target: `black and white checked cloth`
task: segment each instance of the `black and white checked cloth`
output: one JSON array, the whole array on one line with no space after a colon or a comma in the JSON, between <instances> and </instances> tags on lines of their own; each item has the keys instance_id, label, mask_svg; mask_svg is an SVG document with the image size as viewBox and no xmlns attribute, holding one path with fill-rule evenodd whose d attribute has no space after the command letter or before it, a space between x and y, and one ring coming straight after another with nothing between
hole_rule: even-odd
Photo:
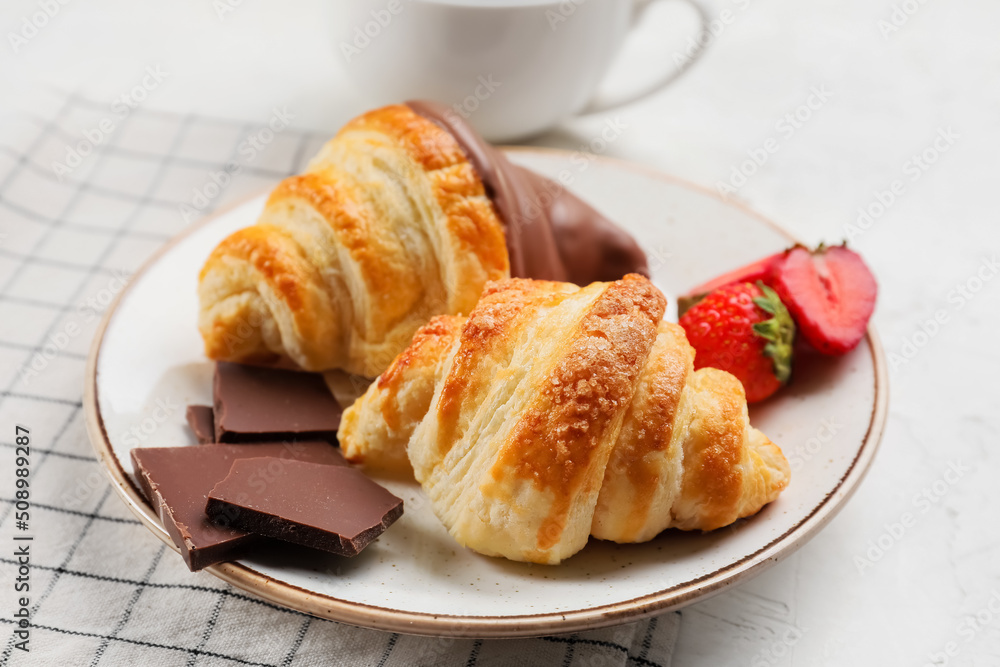
<instances>
[{"instance_id":1,"label":"black and white checked cloth","mask_svg":"<svg viewBox=\"0 0 1000 667\"><path fill-rule=\"evenodd\" d=\"M109 487L87 442L81 400L86 353L101 313L127 276L164 242L192 222L192 213L180 204L201 205L198 215L265 189L302 167L326 137L287 128L251 156L242 142L268 124L268 117L256 124L132 109L125 115L104 103L52 91L32 90L0 119L0 457L0 544L4 545L0 559L0 665L281 666L330 665L405 667L417 665L562 665L566 666L669 665L679 625L677 613L601 631L525 640L471 640L431 639L379 632L320 620L266 603L235 589L208 574L187 572L180 558L138 523ZM32 557L30 654L14 648L15 562L11 545L14 531L14 447L16 423L31 428ZM215 194L210 175L232 162L240 163L240 171L208 201L195 201L195 191Z\"/></svg>"}]
</instances>

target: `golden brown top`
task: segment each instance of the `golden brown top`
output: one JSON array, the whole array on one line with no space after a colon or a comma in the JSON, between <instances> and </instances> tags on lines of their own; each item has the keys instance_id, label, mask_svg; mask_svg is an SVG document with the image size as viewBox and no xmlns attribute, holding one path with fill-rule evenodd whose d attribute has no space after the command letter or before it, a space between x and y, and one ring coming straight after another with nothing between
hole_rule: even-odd
<instances>
[{"instance_id":1,"label":"golden brown top","mask_svg":"<svg viewBox=\"0 0 1000 667\"><path fill-rule=\"evenodd\" d=\"M572 499L579 493L597 491L583 486L602 477L591 474L595 463L603 467L605 461L595 462L593 457L609 431L618 424L631 400L636 380L655 339L657 324L664 312L666 301L660 292L644 277L631 273L622 280L609 284L586 313L565 346L568 351L538 385L534 401L521 414L520 420L507 438L491 471L494 479L502 479L511 471L540 490L551 492L555 500L547 518L539 528L538 548L545 551L560 540Z\"/></svg>"}]
</instances>

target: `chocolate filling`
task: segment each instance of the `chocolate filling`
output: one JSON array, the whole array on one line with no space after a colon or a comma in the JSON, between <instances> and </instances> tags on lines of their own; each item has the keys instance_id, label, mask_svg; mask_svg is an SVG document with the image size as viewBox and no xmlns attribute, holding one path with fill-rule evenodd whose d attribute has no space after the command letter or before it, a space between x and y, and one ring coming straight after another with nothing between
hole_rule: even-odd
<instances>
[{"instance_id":1,"label":"chocolate filling","mask_svg":"<svg viewBox=\"0 0 1000 667\"><path fill-rule=\"evenodd\" d=\"M646 256L631 236L593 208L575 196L563 185L510 162L502 152L488 143L460 116L443 105L429 101L413 100L405 103L411 110L445 129L456 139L477 172L504 226L512 276L569 282L585 285L591 282L617 280L629 272L649 276Z\"/></svg>"}]
</instances>

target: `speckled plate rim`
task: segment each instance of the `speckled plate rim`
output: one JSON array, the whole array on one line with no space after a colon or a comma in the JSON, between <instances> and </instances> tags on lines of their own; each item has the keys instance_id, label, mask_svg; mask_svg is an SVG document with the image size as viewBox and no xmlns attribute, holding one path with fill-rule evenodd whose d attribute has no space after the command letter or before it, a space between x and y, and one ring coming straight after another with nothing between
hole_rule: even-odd
<instances>
[{"instance_id":1,"label":"speckled plate rim","mask_svg":"<svg viewBox=\"0 0 1000 667\"><path fill-rule=\"evenodd\" d=\"M874 369L874 403L866 435L850 467L830 493L800 522L756 552L691 581L618 603L556 613L497 616L446 615L404 611L348 601L317 593L278 580L237 562L222 563L203 570L238 588L277 605L327 619L380 630L427 636L501 638L536 636L581 631L634 621L673 610L712 596L757 575L800 548L838 513L865 477L882 439L888 408L888 376L884 353L875 329L870 325L866 334ZM243 204L248 199L232 204L194 224L166 243L146 261L105 312L91 346L85 371L84 406L89 438L114 489L139 520L169 547L177 550L155 512L125 471L112 448L100 412L97 390L97 367L105 333L120 304L140 276L189 234ZM798 240L780 226L738 202L723 199L714 191L644 166L600 155L600 161L699 192L734 207L779 232L793 243ZM559 149L526 147L504 147L507 151L531 152L568 157L573 153Z\"/></svg>"}]
</instances>

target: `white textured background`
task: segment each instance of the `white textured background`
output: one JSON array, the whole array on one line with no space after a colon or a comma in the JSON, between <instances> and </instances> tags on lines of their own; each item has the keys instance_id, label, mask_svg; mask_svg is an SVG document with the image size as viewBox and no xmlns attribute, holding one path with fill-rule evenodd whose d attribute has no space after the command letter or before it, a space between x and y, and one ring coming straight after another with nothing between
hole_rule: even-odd
<instances>
[{"instance_id":1,"label":"white textured background","mask_svg":"<svg viewBox=\"0 0 1000 667\"><path fill-rule=\"evenodd\" d=\"M712 187L772 135L780 148L738 192L739 198L808 241L840 241L865 207L898 179L906 189L868 229L852 235L852 243L871 263L882 287L875 322L893 359L889 427L871 474L845 510L811 544L755 581L684 611L674 665L925 665L952 641L958 652L947 664L1000 665L1000 493L998 351L1000 280L984 266L1000 252L997 182L1000 169L1000 4L993 0L927 0L896 30L885 36L878 26L903 2L883 0L753 0L744 10L721 0L737 17L712 41L705 56L671 88L618 114L630 127L606 152ZM145 106L265 122L275 104L288 106L300 127L331 132L367 106L340 71L339 56L329 43L324 17L335 2L245 0L221 21L210 0L151 3L72 0L15 55L5 35L38 6L33 2L5 2L0 18L4 40L0 53L0 105L8 106L20 85L44 82L109 102L138 81L145 66L159 64L170 76L150 97ZM673 10L656 7L630 53L643 68L656 68L672 54L653 23ZM533 143L575 148L601 129L605 117L570 121ZM825 86L832 96L789 138L775 124L806 100L813 86ZM915 181L906 164L949 128L958 139ZM956 483L934 488L951 461L969 468ZM858 561L880 537L890 548L862 571ZM883 537L906 511L916 518L899 539ZM920 336L922 323L942 310L946 321L932 336ZM953 290L970 282L979 289L968 301ZM624 66L614 71L620 80L631 75ZM936 502L915 500L926 491Z\"/></svg>"}]
</instances>

